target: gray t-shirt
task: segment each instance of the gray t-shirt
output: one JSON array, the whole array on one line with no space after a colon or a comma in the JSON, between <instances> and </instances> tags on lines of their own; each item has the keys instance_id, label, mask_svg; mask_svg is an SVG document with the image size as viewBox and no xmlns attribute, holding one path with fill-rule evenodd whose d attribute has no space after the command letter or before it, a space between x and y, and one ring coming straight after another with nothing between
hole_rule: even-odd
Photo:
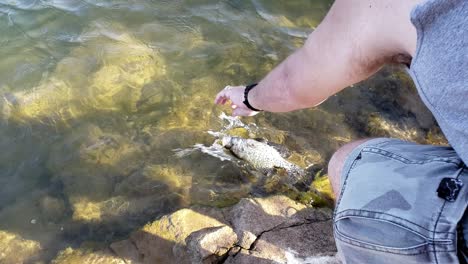
<instances>
[{"instance_id":1,"label":"gray t-shirt","mask_svg":"<svg viewBox=\"0 0 468 264\"><path fill-rule=\"evenodd\" d=\"M411 20L417 30L417 50L410 67L409 72L415 82L421 97L435 117L449 142L464 162L468 165L468 0L428 0L416 7L411 14Z\"/></svg>"}]
</instances>

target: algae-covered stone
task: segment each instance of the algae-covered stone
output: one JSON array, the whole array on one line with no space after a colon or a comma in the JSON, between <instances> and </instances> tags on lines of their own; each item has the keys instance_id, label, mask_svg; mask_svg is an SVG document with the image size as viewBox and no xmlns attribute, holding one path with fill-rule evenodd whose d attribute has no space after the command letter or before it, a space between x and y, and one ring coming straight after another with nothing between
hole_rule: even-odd
<instances>
[{"instance_id":1,"label":"algae-covered stone","mask_svg":"<svg viewBox=\"0 0 468 264\"><path fill-rule=\"evenodd\" d=\"M56 69L48 77L41 80L40 84L29 91L12 93L8 100L11 110L10 117L23 122L32 120L55 126L64 125L68 126L72 121L97 111L115 111L134 112L144 85L164 75L165 71L164 61L159 53L128 33L123 26L97 24L88 29L81 37L84 41L82 45L72 50L67 57L58 62ZM113 36L108 38L109 33Z\"/></svg>"},{"instance_id":2,"label":"algae-covered stone","mask_svg":"<svg viewBox=\"0 0 468 264\"><path fill-rule=\"evenodd\" d=\"M195 204L213 207L222 208L232 206L236 204L243 198L249 195L251 191L251 186L248 184L229 184L224 188L216 188L207 186L203 188L192 188L190 195L191 200L192 204ZM208 182L206 185L210 185Z\"/></svg>"},{"instance_id":3,"label":"algae-covered stone","mask_svg":"<svg viewBox=\"0 0 468 264\"><path fill-rule=\"evenodd\" d=\"M103 251L94 251L83 249L77 249L67 248L59 253L56 258L51 262L54 264L125 264L125 261L118 257L114 256L111 252L107 250Z\"/></svg>"},{"instance_id":4,"label":"algae-covered stone","mask_svg":"<svg viewBox=\"0 0 468 264\"><path fill-rule=\"evenodd\" d=\"M73 207L72 209L74 213L73 214L72 219L76 221L83 221L87 222L94 221L100 221L103 213L102 210L103 204L90 201L88 201L88 200L84 198L76 201L71 201Z\"/></svg>"},{"instance_id":5,"label":"algae-covered stone","mask_svg":"<svg viewBox=\"0 0 468 264\"><path fill-rule=\"evenodd\" d=\"M141 231L137 232L134 236L138 236L141 232L145 232L156 235L166 240L184 244L185 242L185 238L193 232L204 228L220 226L224 225L223 217L220 211L213 209L206 209L200 208L199 211L192 209L182 209L170 215L162 217L162 218L154 222L143 227Z\"/></svg>"},{"instance_id":6,"label":"algae-covered stone","mask_svg":"<svg viewBox=\"0 0 468 264\"><path fill-rule=\"evenodd\" d=\"M183 177L183 172L174 167L167 166L163 165L153 165L145 168L143 173L146 177L155 181L159 181L169 187L169 189L175 190L181 188L185 186L190 185L190 177ZM184 179L187 180L188 181L184 181Z\"/></svg>"},{"instance_id":7,"label":"algae-covered stone","mask_svg":"<svg viewBox=\"0 0 468 264\"><path fill-rule=\"evenodd\" d=\"M409 126L405 124L393 122L389 120L382 116L374 114L371 114L368 118L368 125L367 129L370 134L383 136L391 138L399 138L404 140L413 141L419 141L423 140L423 136L420 130L415 126Z\"/></svg>"},{"instance_id":8,"label":"algae-covered stone","mask_svg":"<svg viewBox=\"0 0 468 264\"><path fill-rule=\"evenodd\" d=\"M317 175L314 180L312 184L315 188L315 189L331 198L334 198L334 195L329 178L329 176L325 174L326 175Z\"/></svg>"},{"instance_id":9,"label":"algae-covered stone","mask_svg":"<svg viewBox=\"0 0 468 264\"><path fill-rule=\"evenodd\" d=\"M48 220L53 222L57 222L63 218L65 214L66 210L64 201L61 199L49 196L44 196L46 197L41 198L39 202L39 206L41 210L43 217Z\"/></svg>"},{"instance_id":10,"label":"algae-covered stone","mask_svg":"<svg viewBox=\"0 0 468 264\"><path fill-rule=\"evenodd\" d=\"M148 224L141 229L135 232L130 236L130 240L138 250L142 263L188 263L188 258L186 251L186 244L185 240L191 233L207 228L224 226L225 224L222 213L218 210L199 207L190 209L183 209L169 215L164 216L160 219L152 223ZM124 251L118 251L118 247L113 247L117 254L124 258L128 257Z\"/></svg>"},{"instance_id":11,"label":"algae-covered stone","mask_svg":"<svg viewBox=\"0 0 468 264\"><path fill-rule=\"evenodd\" d=\"M141 145L118 133L114 132L108 132L95 125L84 125L77 128L60 142L52 147L51 152L49 156L48 167L54 174L58 178L62 181L66 193L71 199L75 196L87 196L92 199L102 200L108 198L112 193L117 179L128 175L139 168L143 162L143 151Z\"/></svg>"},{"instance_id":12,"label":"algae-covered stone","mask_svg":"<svg viewBox=\"0 0 468 264\"><path fill-rule=\"evenodd\" d=\"M41 249L40 243L32 240L28 240L9 232L0 230L0 263L5 264L14 264L23 263L29 260L36 255L40 253Z\"/></svg>"},{"instance_id":13,"label":"algae-covered stone","mask_svg":"<svg viewBox=\"0 0 468 264\"><path fill-rule=\"evenodd\" d=\"M37 254L41 257L47 256L51 253L50 249L55 242L60 236L60 220L56 219L53 219L43 211L40 205L40 201L45 197L49 196L48 193L41 190L37 190L28 193L24 193L18 196L15 202L3 207L0 211L0 222L6 232L15 232L12 234L18 236L18 240L11 240L14 241L23 241L20 239L27 239L27 244L31 244L30 240L44 248ZM0 246L0 253L2 252L1 245Z\"/></svg>"},{"instance_id":14,"label":"algae-covered stone","mask_svg":"<svg viewBox=\"0 0 468 264\"><path fill-rule=\"evenodd\" d=\"M136 110L136 102L140 99L141 91L144 85L148 83L155 77L163 75L165 71L164 66L161 60L155 52L147 46L128 36L123 43L115 43L103 47L104 51L103 65L99 70L95 72L91 78L88 89L88 95L86 103L90 103L91 108L112 110L113 109L121 109L132 112Z\"/></svg>"},{"instance_id":15,"label":"algae-covered stone","mask_svg":"<svg viewBox=\"0 0 468 264\"><path fill-rule=\"evenodd\" d=\"M113 196L107 199L100 201L92 201L85 198L74 198L70 200L73 212L72 220L88 223L99 223L102 225L108 225L112 230L120 228L127 229L126 225L130 224L132 218L139 218L146 219L162 213L167 212L168 208L176 208L184 204L184 200L177 194L169 194L161 195L156 193L156 194L147 196L137 197Z\"/></svg>"},{"instance_id":16,"label":"algae-covered stone","mask_svg":"<svg viewBox=\"0 0 468 264\"><path fill-rule=\"evenodd\" d=\"M212 114L216 107L211 103L213 95L206 91L215 91L217 88L215 79L212 77L205 77L197 79L191 80L188 85L192 88L183 91L182 95L176 98L174 98L172 111L169 112L166 116L162 116L159 122L161 128L170 129L181 128L195 130L202 130L210 126L210 123L214 123L218 121L216 115Z\"/></svg>"}]
</instances>

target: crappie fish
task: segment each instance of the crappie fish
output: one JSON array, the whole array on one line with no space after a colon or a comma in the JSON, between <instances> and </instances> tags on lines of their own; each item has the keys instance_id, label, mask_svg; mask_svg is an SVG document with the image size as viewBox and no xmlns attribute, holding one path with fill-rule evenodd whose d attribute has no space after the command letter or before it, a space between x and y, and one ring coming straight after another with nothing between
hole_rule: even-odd
<instances>
[{"instance_id":1,"label":"crappie fish","mask_svg":"<svg viewBox=\"0 0 468 264\"><path fill-rule=\"evenodd\" d=\"M224 136L222 139L222 145L237 157L249 163L256 169L265 174L268 174L276 168L283 168L288 174L290 183L295 183L302 179L306 172L300 167L284 159L280 153L273 147L266 143L251 139L247 139L231 136Z\"/></svg>"}]
</instances>

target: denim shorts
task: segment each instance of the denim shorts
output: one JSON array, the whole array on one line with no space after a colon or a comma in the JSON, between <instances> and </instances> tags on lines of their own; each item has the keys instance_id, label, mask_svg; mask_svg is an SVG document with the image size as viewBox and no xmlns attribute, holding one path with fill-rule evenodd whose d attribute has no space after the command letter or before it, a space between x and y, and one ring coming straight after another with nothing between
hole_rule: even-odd
<instances>
[{"instance_id":1,"label":"denim shorts","mask_svg":"<svg viewBox=\"0 0 468 264\"><path fill-rule=\"evenodd\" d=\"M334 214L334 233L338 249L344 263L350 264L359 263L380 263L385 264L406 263L465 263L466 241L468 237L468 216L464 216L468 198L468 170L463 162L452 148L439 146L421 145L394 139L382 139L369 140L353 150L345 162L341 182L341 192Z\"/></svg>"}]
</instances>

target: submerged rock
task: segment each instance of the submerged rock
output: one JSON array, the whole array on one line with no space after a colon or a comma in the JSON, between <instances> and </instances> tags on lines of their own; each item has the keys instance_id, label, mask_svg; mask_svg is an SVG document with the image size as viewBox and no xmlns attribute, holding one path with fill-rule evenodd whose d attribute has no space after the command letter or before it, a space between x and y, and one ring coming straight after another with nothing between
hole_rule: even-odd
<instances>
[{"instance_id":1,"label":"submerged rock","mask_svg":"<svg viewBox=\"0 0 468 264\"><path fill-rule=\"evenodd\" d=\"M85 196L94 200L103 200L110 197L114 189L114 184L123 177L139 169L143 163L144 151L142 144L129 139L128 136L101 127L93 124L86 124L77 127L69 134L51 148L47 165L49 170L53 173L54 177L63 183L65 194L71 199L75 197L81 197Z\"/></svg>"},{"instance_id":2,"label":"submerged rock","mask_svg":"<svg viewBox=\"0 0 468 264\"><path fill-rule=\"evenodd\" d=\"M206 228L191 234L186 240L188 249L188 253L193 264L204 263L219 263L223 258L227 258L227 254L235 245L237 241L237 237L232 228L228 226L224 226L222 227Z\"/></svg>"},{"instance_id":3,"label":"submerged rock","mask_svg":"<svg viewBox=\"0 0 468 264\"><path fill-rule=\"evenodd\" d=\"M59 253L57 257L52 261L52 264L127 264L121 259L113 255L112 252L106 250L102 251L94 251L82 249L77 249L67 248Z\"/></svg>"},{"instance_id":4,"label":"submerged rock","mask_svg":"<svg viewBox=\"0 0 468 264\"><path fill-rule=\"evenodd\" d=\"M4 112L8 113L8 118L24 122L39 122L56 127L62 125L68 126L74 120L100 111L109 112L113 111L134 112L137 108L137 104L144 86L153 80L165 75L165 65L161 55L136 38L130 35L124 27L116 25L107 25L97 24L85 31L80 38L84 40L83 44L71 51L68 56L58 62L55 70L35 87L27 91L17 92L2 96L5 102L1 103Z\"/></svg>"},{"instance_id":5,"label":"submerged rock","mask_svg":"<svg viewBox=\"0 0 468 264\"><path fill-rule=\"evenodd\" d=\"M130 240L122 240L122 241L111 243L110 247L114 253L115 252L124 260L126 264L137 263L141 263L142 259L144 258L138 250L134 243Z\"/></svg>"},{"instance_id":6,"label":"submerged rock","mask_svg":"<svg viewBox=\"0 0 468 264\"><path fill-rule=\"evenodd\" d=\"M41 198L39 202L39 205L43 218L48 220L52 222L57 222L62 219L65 215L66 211L65 204L65 202L61 199L49 196L44 196L46 197Z\"/></svg>"},{"instance_id":7,"label":"submerged rock","mask_svg":"<svg viewBox=\"0 0 468 264\"><path fill-rule=\"evenodd\" d=\"M41 246L39 242L34 241L25 239L19 236L12 233L0 230L0 263L5 264L14 264L23 263L29 261L41 251Z\"/></svg>"}]
</instances>

